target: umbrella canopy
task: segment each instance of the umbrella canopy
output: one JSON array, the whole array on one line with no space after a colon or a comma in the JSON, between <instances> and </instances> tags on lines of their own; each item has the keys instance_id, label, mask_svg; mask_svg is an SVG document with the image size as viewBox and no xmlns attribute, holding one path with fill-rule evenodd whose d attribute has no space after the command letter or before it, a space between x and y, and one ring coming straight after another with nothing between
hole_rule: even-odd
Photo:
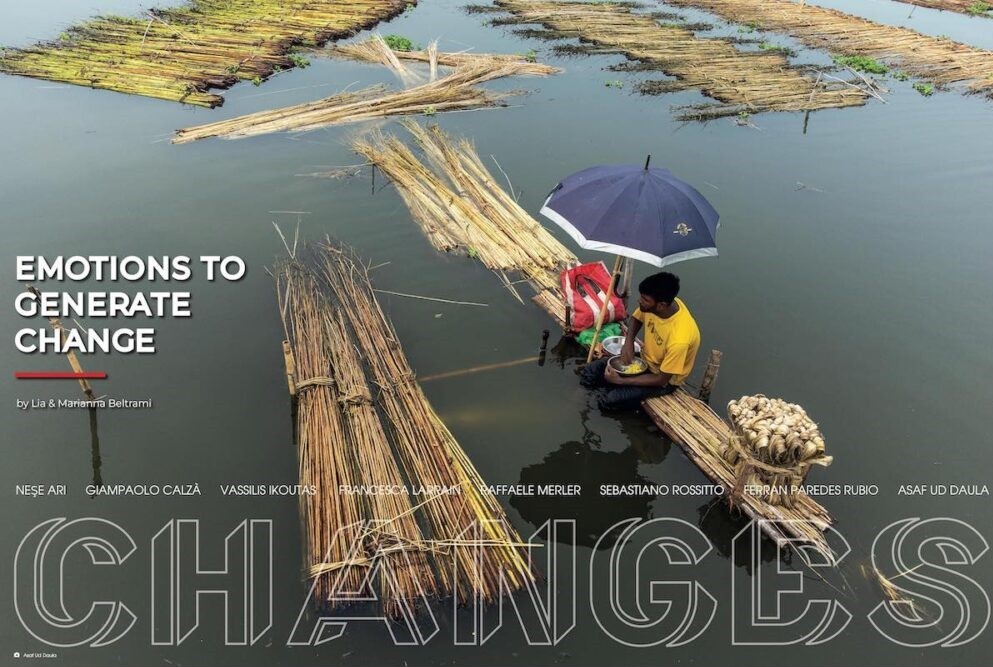
<instances>
[{"instance_id":1,"label":"umbrella canopy","mask_svg":"<svg viewBox=\"0 0 993 667\"><path fill-rule=\"evenodd\" d=\"M605 251L640 260L659 267L687 259L717 255L716 243L719 215L704 197L694 188L664 168L649 168L647 161L644 167L636 165L608 165L591 167L571 175L558 184L546 200L540 212L566 230L582 248Z\"/></svg>"}]
</instances>

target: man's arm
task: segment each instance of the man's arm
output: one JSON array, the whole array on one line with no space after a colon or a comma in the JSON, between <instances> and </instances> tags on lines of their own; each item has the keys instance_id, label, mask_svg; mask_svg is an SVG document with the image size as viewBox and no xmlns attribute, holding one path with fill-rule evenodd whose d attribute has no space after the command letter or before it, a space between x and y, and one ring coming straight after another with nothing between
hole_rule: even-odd
<instances>
[{"instance_id":1,"label":"man's arm","mask_svg":"<svg viewBox=\"0 0 993 667\"><path fill-rule=\"evenodd\" d=\"M620 355L621 361L626 364L631 363L634 357L635 351L635 343L636 337L642 326L642 322L632 315L628 321L628 330Z\"/></svg>"}]
</instances>

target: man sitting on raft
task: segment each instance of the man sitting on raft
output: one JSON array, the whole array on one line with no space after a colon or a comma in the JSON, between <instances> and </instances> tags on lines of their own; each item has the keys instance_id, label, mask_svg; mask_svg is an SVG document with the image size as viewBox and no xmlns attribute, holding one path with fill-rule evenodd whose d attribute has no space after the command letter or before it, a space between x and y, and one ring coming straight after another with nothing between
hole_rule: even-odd
<instances>
[{"instance_id":1,"label":"man sitting on raft","mask_svg":"<svg viewBox=\"0 0 993 667\"><path fill-rule=\"evenodd\" d=\"M642 400L671 393L676 390L691 373L700 344L700 333L695 321L685 304L677 296L679 289L679 278L667 271L646 277L639 285L639 306L629 318L627 335L620 356L623 365L630 364L635 356L635 338L643 326L645 330L642 358L647 364L649 372L633 376L623 376L610 366L606 357L590 363L582 370L581 383L586 387L598 389L597 403L602 410L636 409Z\"/></svg>"}]
</instances>

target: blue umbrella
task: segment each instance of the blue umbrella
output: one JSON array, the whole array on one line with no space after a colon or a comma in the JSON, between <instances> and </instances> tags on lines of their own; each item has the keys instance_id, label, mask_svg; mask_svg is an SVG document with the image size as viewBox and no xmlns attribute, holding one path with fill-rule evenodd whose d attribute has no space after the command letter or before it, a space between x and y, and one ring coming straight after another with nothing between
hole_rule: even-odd
<instances>
[{"instance_id":1,"label":"blue umbrella","mask_svg":"<svg viewBox=\"0 0 993 667\"><path fill-rule=\"evenodd\" d=\"M637 165L607 165L591 167L570 175L557 185L547 198L540 212L566 230L582 248L605 251L640 260L659 267L687 259L717 255L716 236L719 225L719 214L696 189L663 168L649 168L650 155L643 168Z\"/></svg>"}]
</instances>

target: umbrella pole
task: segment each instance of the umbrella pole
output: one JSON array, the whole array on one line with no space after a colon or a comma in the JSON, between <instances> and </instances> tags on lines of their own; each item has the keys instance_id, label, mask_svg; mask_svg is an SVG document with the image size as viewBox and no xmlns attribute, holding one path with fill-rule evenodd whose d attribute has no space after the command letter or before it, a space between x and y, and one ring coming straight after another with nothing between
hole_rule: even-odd
<instances>
[{"instance_id":1,"label":"umbrella pole","mask_svg":"<svg viewBox=\"0 0 993 667\"><path fill-rule=\"evenodd\" d=\"M591 362L598 343L598 337L603 325L603 321L611 299L614 293L618 277L621 267L622 257L617 254L614 264L608 289L595 322L595 329L593 339L589 349L586 364Z\"/></svg>"}]
</instances>

